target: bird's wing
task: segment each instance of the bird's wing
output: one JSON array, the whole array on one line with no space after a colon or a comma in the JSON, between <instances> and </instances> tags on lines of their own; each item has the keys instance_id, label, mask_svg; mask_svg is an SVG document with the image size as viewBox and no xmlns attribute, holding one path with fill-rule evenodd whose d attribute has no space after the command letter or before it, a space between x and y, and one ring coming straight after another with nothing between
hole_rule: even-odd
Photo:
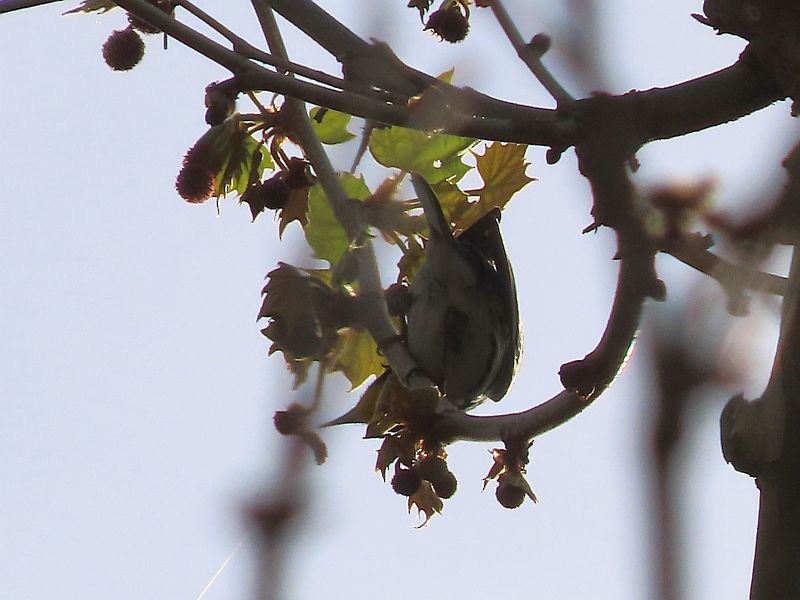
<instances>
[{"instance_id":1,"label":"bird's wing","mask_svg":"<svg viewBox=\"0 0 800 600\"><path fill-rule=\"evenodd\" d=\"M497 275L497 290L501 298L505 339L509 340L508 345L504 348L497 374L486 391L486 396L496 401L500 400L507 392L515 376L522 349L522 338L515 281L513 270L505 249L499 225L500 211L495 208L458 236L460 241L468 241L493 265Z\"/></svg>"}]
</instances>

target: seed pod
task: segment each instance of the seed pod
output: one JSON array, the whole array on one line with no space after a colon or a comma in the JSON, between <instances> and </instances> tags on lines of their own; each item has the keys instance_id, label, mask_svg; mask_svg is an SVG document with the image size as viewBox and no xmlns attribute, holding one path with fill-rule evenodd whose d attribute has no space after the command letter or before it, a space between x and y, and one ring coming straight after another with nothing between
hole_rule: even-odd
<instances>
[{"instance_id":1,"label":"seed pod","mask_svg":"<svg viewBox=\"0 0 800 600\"><path fill-rule=\"evenodd\" d=\"M415 470L409 469L398 468L394 476L391 481L392 488L397 494L410 497L418 491L422 481L419 475Z\"/></svg>"},{"instance_id":2,"label":"seed pod","mask_svg":"<svg viewBox=\"0 0 800 600\"><path fill-rule=\"evenodd\" d=\"M143 40L136 31L129 27L125 29L113 31L102 47L102 54L106 64L114 70L119 71L123 71L130 70L140 62L144 54L145 49Z\"/></svg>"},{"instance_id":3,"label":"seed pod","mask_svg":"<svg viewBox=\"0 0 800 600\"><path fill-rule=\"evenodd\" d=\"M424 30L431 30L444 40L453 43L462 41L467 35L469 28L469 21L467 15L462 12L462 6L456 2L446 8L440 9L431 13L425 26Z\"/></svg>"}]
</instances>

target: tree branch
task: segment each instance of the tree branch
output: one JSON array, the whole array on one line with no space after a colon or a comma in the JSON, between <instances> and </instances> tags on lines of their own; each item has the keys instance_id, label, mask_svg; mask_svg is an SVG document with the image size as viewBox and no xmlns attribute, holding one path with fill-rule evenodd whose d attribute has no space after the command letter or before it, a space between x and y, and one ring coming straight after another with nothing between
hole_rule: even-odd
<instances>
[{"instance_id":1,"label":"tree branch","mask_svg":"<svg viewBox=\"0 0 800 600\"><path fill-rule=\"evenodd\" d=\"M725 288L740 289L747 289L781 296L786 293L787 283L787 278L777 275L743 267L720 257L701 245L690 240L670 243L660 250L670 255L687 265L715 279Z\"/></svg>"},{"instance_id":2,"label":"tree branch","mask_svg":"<svg viewBox=\"0 0 800 600\"><path fill-rule=\"evenodd\" d=\"M60 2L62 0L2 0L0 3L0 14L2 14L18 10L30 8L47 4L51 4L56 2Z\"/></svg>"},{"instance_id":3,"label":"tree branch","mask_svg":"<svg viewBox=\"0 0 800 600\"><path fill-rule=\"evenodd\" d=\"M797 597L800 587L800 513L800 251L796 242L800 235L796 226L793 230L794 252L782 308L780 333L771 377L761 397L748 403L740 394L727 403L720 417L723 456L738 470L755 477L760 493L757 537L750 596L751 600L780 600ZM796 146L784 163L790 179L780 200L794 212L800 201L800 163L797 159L800 146ZM792 243L787 236L783 243Z\"/></svg>"},{"instance_id":4,"label":"tree branch","mask_svg":"<svg viewBox=\"0 0 800 600\"><path fill-rule=\"evenodd\" d=\"M541 49L524 41L519 31L504 6L502 0L491 0L490 7L497 20L519 57L548 92L556 101L558 105L575 100L561 85L544 65L540 59L546 49Z\"/></svg>"},{"instance_id":5,"label":"tree branch","mask_svg":"<svg viewBox=\"0 0 800 600\"><path fill-rule=\"evenodd\" d=\"M754 600L782 600L797 597L800 589L800 571L797 567L800 562L800 371L800 275L800 252L795 248L789 280L789 287L784 303L781 334L773 373L769 384L760 401L778 406L762 417L769 420L761 425L776 431L780 441L778 459L761 466L756 481L760 491L758 526L750 598Z\"/></svg>"}]
</instances>

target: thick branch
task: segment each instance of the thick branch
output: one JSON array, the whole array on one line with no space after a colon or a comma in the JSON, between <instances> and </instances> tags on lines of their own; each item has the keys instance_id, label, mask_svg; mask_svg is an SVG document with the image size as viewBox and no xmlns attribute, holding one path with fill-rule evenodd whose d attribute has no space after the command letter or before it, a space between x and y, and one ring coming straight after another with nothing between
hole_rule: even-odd
<instances>
[{"instance_id":1,"label":"thick branch","mask_svg":"<svg viewBox=\"0 0 800 600\"><path fill-rule=\"evenodd\" d=\"M668 87L632 92L620 97L620 104L630 104L631 116L639 133L642 144L650 141L674 138L729 122L764 108L786 96L749 55L745 52L735 64L714 73Z\"/></svg>"},{"instance_id":2,"label":"thick branch","mask_svg":"<svg viewBox=\"0 0 800 600\"><path fill-rule=\"evenodd\" d=\"M634 149L651 140L668 138L724 123L759 109L782 97L770 80L761 74L757 64L746 57L729 68L701 78L667 88L610 96L618 114L625 117L631 137L630 142ZM238 77L242 90L267 90L386 124L413 126L413 112L408 107L381 101L361 94L333 89L270 71L169 17L143 0L120 0L119 5L154 24L173 37L233 72ZM473 90L445 86L440 82L435 84L452 109L442 127L444 132L490 140L508 141L563 149L582 142L586 122L580 102L562 115L550 110L513 104L486 96ZM367 44L370 58L378 57L377 66L396 65L382 71L381 79L369 83L379 87L384 84L391 90L410 77L416 90L421 78L429 82L429 76L420 76L385 52ZM270 0L294 18L299 6L315 5L308 0L293 2ZM323 35L303 21L308 31ZM362 40L357 43L362 52L366 43ZM346 38L355 46L354 37ZM372 73L369 68L359 73Z\"/></svg>"},{"instance_id":3,"label":"thick branch","mask_svg":"<svg viewBox=\"0 0 800 600\"><path fill-rule=\"evenodd\" d=\"M767 386L761 398L748 402L740 395L729 401L721 415L721 436L723 455L736 469L755 477L760 493L758 527L750 599L755 600L780 600L800 597L800 464L800 252L797 245L797 228L791 229L784 243L796 242L782 311L780 333L773 369ZM800 201L800 163L797 159L800 148L798 144L784 162L789 174L789 182L781 198L781 205L791 215L795 214ZM792 225L796 220L783 218L781 223Z\"/></svg>"},{"instance_id":4,"label":"thick branch","mask_svg":"<svg viewBox=\"0 0 800 600\"><path fill-rule=\"evenodd\" d=\"M453 99L452 104L458 108L470 107L472 116L497 121L491 125L465 121L444 125L446 132L486 139L550 146L562 150L581 141L582 132L567 119L556 120L541 109L510 104L471 90L462 90L437 82L427 75L402 64L393 54L379 51L357 36L310 0L269 0L276 10L343 62L363 55L365 70L358 75L374 85L386 84L387 89L419 90L435 85ZM616 98L619 110L632 124L638 146L654 140L673 138L728 122L756 111L786 96L757 62L746 52L739 61L726 69L673 86L642 91L634 91ZM330 42L331 37L342 38L335 43Z\"/></svg>"},{"instance_id":5,"label":"thick branch","mask_svg":"<svg viewBox=\"0 0 800 600\"><path fill-rule=\"evenodd\" d=\"M780 422L767 424L780 430L781 447L779 458L762 469L757 478L760 496L758 527L750 600L780 600L797 598L800 587L800 479L800 371L800 258L800 253L795 249L788 290L784 305L781 336L776 361L776 367L762 401L780 403L783 410L772 414L781 416Z\"/></svg>"},{"instance_id":6,"label":"thick branch","mask_svg":"<svg viewBox=\"0 0 800 600\"><path fill-rule=\"evenodd\" d=\"M0 3L0 14L30 8L42 5L49 4L61 1L62 0L2 0Z\"/></svg>"}]
</instances>

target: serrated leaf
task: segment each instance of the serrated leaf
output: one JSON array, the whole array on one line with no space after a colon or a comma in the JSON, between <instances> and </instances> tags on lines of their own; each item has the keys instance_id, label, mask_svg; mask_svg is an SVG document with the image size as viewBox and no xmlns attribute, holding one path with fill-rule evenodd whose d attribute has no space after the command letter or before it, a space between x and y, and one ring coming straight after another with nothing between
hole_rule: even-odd
<instances>
[{"instance_id":1,"label":"serrated leaf","mask_svg":"<svg viewBox=\"0 0 800 600\"><path fill-rule=\"evenodd\" d=\"M456 185L448 181L443 181L431 186L448 221L452 223L457 221L470 206L468 196Z\"/></svg>"},{"instance_id":2,"label":"serrated leaf","mask_svg":"<svg viewBox=\"0 0 800 600\"><path fill-rule=\"evenodd\" d=\"M370 384L361 396L355 406L341 416L326 423L324 427L346 424L367 424L373 419L378 403L381 390L388 376L388 371L385 371Z\"/></svg>"},{"instance_id":3,"label":"serrated leaf","mask_svg":"<svg viewBox=\"0 0 800 600\"><path fill-rule=\"evenodd\" d=\"M396 437L386 437L378 451L378 456L376 462L375 470L380 472L384 482L386 478L386 471L396 459L400 457L402 453L401 445Z\"/></svg>"},{"instance_id":4,"label":"serrated leaf","mask_svg":"<svg viewBox=\"0 0 800 600\"><path fill-rule=\"evenodd\" d=\"M441 512L443 508L443 502L435 492L430 482L423 480L417 492L408 498L408 509L410 513L413 507L417 508L419 513L425 515L425 520L418 528L424 527L434 515Z\"/></svg>"},{"instance_id":5,"label":"serrated leaf","mask_svg":"<svg viewBox=\"0 0 800 600\"><path fill-rule=\"evenodd\" d=\"M308 222L309 188L303 187L301 188L296 188L292 190L287 204L279 211L279 238L281 238L283 233L288 225L294 221L299 222L301 227L305 228Z\"/></svg>"},{"instance_id":6,"label":"serrated leaf","mask_svg":"<svg viewBox=\"0 0 800 600\"><path fill-rule=\"evenodd\" d=\"M84 0L80 5L73 9L66 11L63 15L79 13L88 13L97 12L102 14L111 10L117 8L117 4L110 0Z\"/></svg>"},{"instance_id":7,"label":"serrated leaf","mask_svg":"<svg viewBox=\"0 0 800 600\"><path fill-rule=\"evenodd\" d=\"M321 359L333 349L337 340L338 325L331 321L331 306L339 296L324 282L290 265L282 262L267 275L268 280L262 291L264 297L257 319L269 319L269 325L261 332L273 342L269 350L269 354L279 351L283 353L287 365L295 374L298 380L304 379L311 361Z\"/></svg>"},{"instance_id":8,"label":"serrated leaf","mask_svg":"<svg viewBox=\"0 0 800 600\"><path fill-rule=\"evenodd\" d=\"M466 150L476 143L475 139L441 134L430 133L398 127L373 130L369 143L369 149L375 160L384 166L398 168L405 171L421 173L429 183L434 184L446 179L457 182L470 168L462 162L461 157Z\"/></svg>"},{"instance_id":9,"label":"serrated leaf","mask_svg":"<svg viewBox=\"0 0 800 600\"><path fill-rule=\"evenodd\" d=\"M386 367L381 358L377 346L372 337L366 330L359 330L352 328L347 328L339 331L339 342L334 354L333 370L341 371L351 383L351 390L356 388L372 375L379 375L385 371Z\"/></svg>"},{"instance_id":10,"label":"serrated leaf","mask_svg":"<svg viewBox=\"0 0 800 600\"><path fill-rule=\"evenodd\" d=\"M313 107L310 112L311 121L315 131L320 141L324 144L332 145L346 142L357 136L346 129L352 119L352 115L329 109L322 109L319 107Z\"/></svg>"},{"instance_id":11,"label":"serrated leaf","mask_svg":"<svg viewBox=\"0 0 800 600\"><path fill-rule=\"evenodd\" d=\"M528 176L525 171L529 163L525 161L526 144L519 144L495 142L487 146L483 155L472 152L476 159L476 167L484 182L484 186L475 191L474 195L479 195L479 201L471 206L457 222L456 229L465 230L494 208L503 209L516 192L535 179Z\"/></svg>"},{"instance_id":12,"label":"serrated leaf","mask_svg":"<svg viewBox=\"0 0 800 600\"><path fill-rule=\"evenodd\" d=\"M379 402L372 421L367 425L365 437L381 437L399 425L407 424L408 416L413 413L414 398L412 394L398 379L394 374L390 373L379 397Z\"/></svg>"},{"instance_id":13,"label":"serrated leaf","mask_svg":"<svg viewBox=\"0 0 800 600\"><path fill-rule=\"evenodd\" d=\"M229 133L221 135L216 141L217 147L224 161L215 178L215 187L214 194L218 197L234 192L241 196L254 178L260 178L265 168L274 168L273 158L266 152L260 152L260 143L242 129L233 128ZM253 157L257 151L260 155L260 160L254 161ZM254 165L257 170L251 179L251 171Z\"/></svg>"},{"instance_id":14,"label":"serrated leaf","mask_svg":"<svg viewBox=\"0 0 800 600\"><path fill-rule=\"evenodd\" d=\"M328 261L332 268L336 266L349 247L351 241L335 215L332 207L320 184L316 183L309 191L308 204L308 220L305 230L306 239L313 250L315 257ZM363 179L344 172L340 177L340 181L349 197L358 200L364 200L370 196L370 192Z\"/></svg>"}]
</instances>

